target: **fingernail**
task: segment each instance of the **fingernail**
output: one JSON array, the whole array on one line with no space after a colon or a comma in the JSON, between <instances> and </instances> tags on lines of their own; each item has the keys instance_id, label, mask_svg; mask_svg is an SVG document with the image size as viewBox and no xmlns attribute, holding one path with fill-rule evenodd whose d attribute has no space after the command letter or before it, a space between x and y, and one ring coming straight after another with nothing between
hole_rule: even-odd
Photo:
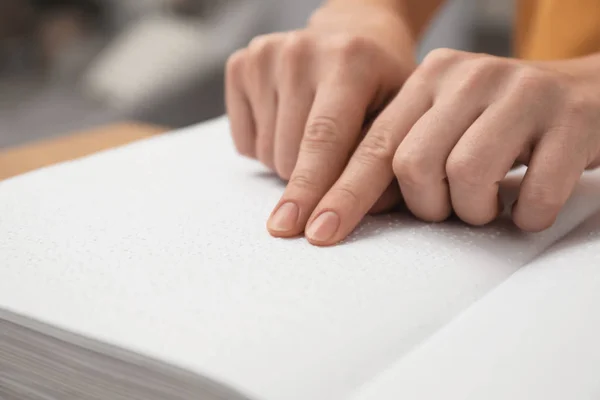
<instances>
[{"instance_id":1,"label":"fingernail","mask_svg":"<svg viewBox=\"0 0 600 400\"><path fill-rule=\"evenodd\" d=\"M318 242L325 242L331 239L337 231L339 227L340 223L340 219L336 212L328 211L323 213L318 217L313 222L309 227L306 232L307 237L311 240Z\"/></svg>"},{"instance_id":2,"label":"fingernail","mask_svg":"<svg viewBox=\"0 0 600 400\"><path fill-rule=\"evenodd\" d=\"M299 214L299 209L297 205L291 202L287 202L280 206L278 210L272 216L269 221L269 227L272 231L281 232L287 232L295 228L298 220Z\"/></svg>"}]
</instances>

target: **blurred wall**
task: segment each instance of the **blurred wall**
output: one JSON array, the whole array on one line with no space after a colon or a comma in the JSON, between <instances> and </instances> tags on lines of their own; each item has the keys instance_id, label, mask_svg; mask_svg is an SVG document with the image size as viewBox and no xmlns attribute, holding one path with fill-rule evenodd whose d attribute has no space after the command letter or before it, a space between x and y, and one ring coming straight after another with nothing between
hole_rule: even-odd
<instances>
[{"instance_id":1,"label":"blurred wall","mask_svg":"<svg viewBox=\"0 0 600 400\"><path fill-rule=\"evenodd\" d=\"M305 26L307 20L311 13L323 3L323 0L275 0L274 4L277 4L279 17L274 22L274 30L278 31L296 29Z\"/></svg>"},{"instance_id":2,"label":"blurred wall","mask_svg":"<svg viewBox=\"0 0 600 400\"><path fill-rule=\"evenodd\" d=\"M186 84L184 89L172 96L163 93L157 96L157 102L130 112L99 103L82 93L71 68L65 69L66 73L45 75L34 72L24 75L26 68L16 61L13 68L0 70L0 147L28 141L124 119L144 121L178 127L192 124L223 113L223 68L217 68L209 75L203 77L201 71L194 72L195 81ZM449 0L435 20L423 39L417 58L422 59L432 48L445 47L504 55L510 54L508 49L513 0ZM253 7L255 14L243 11L226 23L219 23L219 28L214 37L221 39L226 36L240 35L240 43L247 43L253 35L239 32L244 20L260 19L254 33L291 30L303 27L311 13L325 0L237 0ZM166 0L101 0L107 4L112 4L113 26L127 25L138 17L154 13ZM77 54L94 51L93 43L88 40L76 48ZM199 46L198 42L193 42L194 49ZM72 61L67 54L66 61Z\"/></svg>"},{"instance_id":3,"label":"blurred wall","mask_svg":"<svg viewBox=\"0 0 600 400\"><path fill-rule=\"evenodd\" d=\"M432 23L429 30L423 38L418 54L418 58L422 59L427 53L433 49L443 47L467 51L472 49L473 45L473 39L471 29L477 19L476 8L476 4L478 0L451 0L445 5Z\"/></svg>"}]
</instances>

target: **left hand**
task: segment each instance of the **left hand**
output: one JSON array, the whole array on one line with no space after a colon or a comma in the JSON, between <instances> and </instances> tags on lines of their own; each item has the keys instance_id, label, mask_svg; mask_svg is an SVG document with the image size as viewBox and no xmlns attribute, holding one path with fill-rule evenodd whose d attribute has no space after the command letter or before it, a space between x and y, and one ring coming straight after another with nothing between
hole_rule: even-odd
<instances>
[{"instance_id":1,"label":"left hand","mask_svg":"<svg viewBox=\"0 0 600 400\"><path fill-rule=\"evenodd\" d=\"M398 95L374 122L371 128L356 150L342 175L317 205L308 221L306 235L310 242L317 245L331 245L343 240L358 224L372 206L396 178L406 205L418 218L428 221L443 221L454 211L464 222L474 225L483 225L495 219L502 208L498 195L499 183L517 161L528 166L512 216L516 225L526 231L541 231L552 225L585 169L598 166L600 161L600 76L591 79L558 63L531 63L512 59L441 49L431 53L408 80Z\"/></svg>"}]
</instances>

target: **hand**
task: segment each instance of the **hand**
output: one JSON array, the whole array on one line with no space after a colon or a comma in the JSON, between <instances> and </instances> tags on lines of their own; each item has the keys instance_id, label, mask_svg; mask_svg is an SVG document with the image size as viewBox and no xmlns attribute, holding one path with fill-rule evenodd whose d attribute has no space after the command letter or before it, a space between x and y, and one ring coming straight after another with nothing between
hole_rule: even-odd
<instances>
[{"instance_id":1,"label":"hand","mask_svg":"<svg viewBox=\"0 0 600 400\"><path fill-rule=\"evenodd\" d=\"M308 27L300 31L268 35L254 39L249 46L233 55L227 65L226 90L227 106L233 138L238 151L247 156L256 158L290 183L269 221L268 228L274 236L295 236L302 232L313 209L338 178L361 138L364 124L390 101L416 66L414 55L414 42L409 29L397 12L382 6L352 5L343 7L326 6L313 16ZM383 197L378 209L393 202Z\"/></svg>"},{"instance_id":2,"label":"hand","mask_svg":"<svg viewBox=\"0 0 600 400\"><path fill-rule=\"evenodd\" d=\"M352 157L342 175L314 209L308 223L308 238L313 244L330 245L344 239L357 225L369 209L396 177L405 202L416 216L427 221L443 221L454 211L465 223L483 225L495 219L502 208L498 195L498 185L517 161L528 166L512 216L516 225L526 231L541 231L552 225L585 169L600 165L600 90L597 61L593 73L588 76L579 72L578 63L532 63L442 49L432 52L408 80L398 95L378 117Z\"/></svg>"}]
</instances>

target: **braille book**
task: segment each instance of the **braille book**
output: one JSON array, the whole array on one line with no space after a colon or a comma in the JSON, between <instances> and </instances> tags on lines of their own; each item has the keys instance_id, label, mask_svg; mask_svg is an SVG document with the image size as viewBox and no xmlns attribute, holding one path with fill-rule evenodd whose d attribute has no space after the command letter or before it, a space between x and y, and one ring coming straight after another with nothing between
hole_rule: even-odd
<instances>
[{"instance_id":1,"label":"braille book","mask_svg":"<svg viewBox=\"0 0 600 400\"><path fill-rule=\"evenodd\" d=\"M324 400L469 399L586 400L600 399L600 172L586 173L553 227L535 235L518 231L507 214L486 227L474 228L456 221L434 224L423 223L402 212L368 217L340 246L315 248L302 239L272 239L264 225L285 186L257 163L235 154L225 117L92 156L29 173L0 183L0 399L7 400L192 400ZM514 198L523 171L517 169L502 183L502 194L508 203Z\"/></svg>"}]
</instances>

